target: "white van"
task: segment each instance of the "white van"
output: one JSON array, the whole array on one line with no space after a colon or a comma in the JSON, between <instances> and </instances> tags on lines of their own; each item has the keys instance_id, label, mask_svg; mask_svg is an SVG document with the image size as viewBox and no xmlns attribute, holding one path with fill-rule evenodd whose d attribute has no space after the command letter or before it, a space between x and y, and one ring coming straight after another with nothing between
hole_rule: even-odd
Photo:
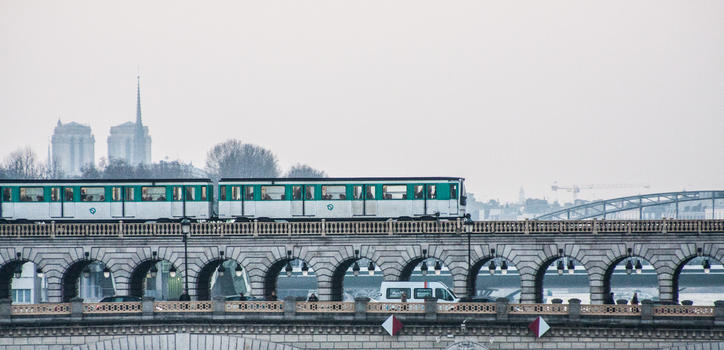
<instances>
[{"instance_id":1,"label":"white van","mask_svg":"<svg viewBox=\"0 0 724 350\"><path fill-rule=\"evenodd\" d=\"M443 282L401 282L382 282L380 289L380 295L376 302L401 302L401 297L404 292L407 297L407 302L424 302L425 298L436 297L439 303L457 303L459 299Z\"/></svg>"}]
</instances>

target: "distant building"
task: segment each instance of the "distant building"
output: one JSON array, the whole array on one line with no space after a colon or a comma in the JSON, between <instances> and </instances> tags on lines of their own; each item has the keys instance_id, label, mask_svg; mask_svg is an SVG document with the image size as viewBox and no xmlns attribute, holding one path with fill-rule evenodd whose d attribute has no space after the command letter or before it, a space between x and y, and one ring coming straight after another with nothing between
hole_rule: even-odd
<instances>
[{"instance_id":1,"label":"distant building","mask_svg":"<svg viewBox=\"0 0 724 350\"><path fill-rule=\"evenodd\" d=\"M138 81L137 90L137 108L136 123L128 122L115 126L111 127L108 139L108 160L121 159L133 165L144 164L151 164L151 138L147 127L143 125L142 120L140 96L140 77L137 77Z\"/></svg>"},{"instance_id":2,"label":"distant building","mask_svg":"<svg viewBox=\"0 0 724 350\"><path fill-rule=\"evenodd\" d=\"M52 137L52 153L51 166L67 176L77 176L81 175L81 169L85 166L94 165L94 146L95 140L90 127L73 122L64 124L59 120Z\"/></svg>"}]
</instances>

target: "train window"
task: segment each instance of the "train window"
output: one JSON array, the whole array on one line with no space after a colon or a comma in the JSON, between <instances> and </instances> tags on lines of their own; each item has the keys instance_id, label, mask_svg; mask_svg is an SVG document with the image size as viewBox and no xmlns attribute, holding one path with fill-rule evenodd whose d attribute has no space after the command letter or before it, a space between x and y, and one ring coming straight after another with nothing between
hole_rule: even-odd
<instances>
[{"instance_id":1,"label":"train window","mask_svg":"<svg viewBox=\"0 0 724 350\"><path fill-rule=\"evenodd\" d=\"M60 188L54 187L52 188L51 189L51 201L55 202L60 201Z\"/></svg>"},{"instance_id":2,"label":"train window","mask_svg":"<svg viewBox=\"0 0 724 350\"><path fill-rule=\"evenodd\" d=\"M244 186L245 200L254 200L254 187L252 186Z\"/></svg>"},{"instance_id":3,"label":"train window","mask_svg":"<svg viewBox=\"0 0 724 350\"><path fill-rule=\"evenodd\" d=\"M305 186L305 200L313 200L314 198L314 186L310 185L306 185L308 186Z\"/></svg>"},{"instance_id":4,"label":"train window","mask_svg":"<svg viewBox=\"0 0 724 350\"><path fill-rule=\"evenodd\" d=\"M42 187L20 187L20 202L37 202L44 201L44 195Z\"/></svg>"},{"instance_id":5,"label":"train window","mask_svg":"<svg viewBox=\"0 0 724 350\"><path fill-rule=\"evenodd\" d=\"M383 199L407 199L407 185L383 185Z\"/></svg>"},{"instance_id":6,"label":"train window","mask_svg":"<svg viewBox=\"0 0 724 350\"><path fill-rule=\"evenodd\" d=\"M133 201L134 199L134 189L129 187L125 188L125 200L128 201Z\"/></svg>"},{"instance_id":7,"label":"train window","mask_svg":"<svg viewBox=\"0 0 724 350\"><path fill-rule=\"evenodd\" d=\"M353 186L353 199L357 200L361 200L362 198L362 186L360 185L357 185Z\"/></svg>"},{"instance_id":8,"label":"train window","mask_svg":"<svg viewBox=\"0 0 724 350\"><path fill-rule=\"evenodd\" d=\"M4 189L3 187L2 198L5 203L6 202L10 202L11 200L11 188L5 187Z\"/></svg>"},{"instance_id":9,"label":"train window","mask_svg":"<svg viewBox=\"0 0 724 350\"><path fill-rule=\"evenodd\" d=\"M178 201L178 200L182 200L183 191L182 187L173 187L173 200Z\"/></svg>"},{"instance_id":10,"label":"train window","mask_svg":"<svg viewBox=\"0 0 724 350\"><path fill-rule=\"evenodd\" d=\"M342 185L337 185L333 186L322 186L321 190L322 192L322 199L330 200L334 200L341 199L341 200L346 199L346 186Z\"/></svg>"},{"instance_id":11,"label":"train window","mask_svg":"<svg viewBox=\"0 0 724 350\"><path fill-rule=\"evenodd\" d=\"M122 195L121 188L119 187L113 187L112 190L112 200L115 201L119 201L122 199L121 196Z\"/></svg>"},{"instance_id":12,"label":"train window","mask_svg":"<svg viewBox=\"0 0 724 350\"><path fill-rule=\"evenodd\" d=\"M457 184L450 184L450 199L457 199Z\"/></svg>"},{"instance_id":13,"label":"train window","mask_svg":"<svg viewBox=\"0 0 724 350\"><path fill-rule=\"evenodd\" d=\"M226 200L226 194L227 190L226 186L220 186L219 188L219 192L220 200Z\"/></svg>"},{"instance_id":14,"label":"train window","mask_svg":"<svg viewBox=\"0 0 724 350\"><path fill-rule=\"evenodd\" d=\"M261 196L262 200L285 200L285 186L261 186Z\"/></svg>"},{"instance_id":15,"label":"train window","mask_svg":"<svg viewBox=\"0 0 724 350\"><path fill-rule=\"evenodd\" d=\"M302 193L301 186L293 186L292 189L292 200L301 200L302 198Z\"/></svg>"},{"instance_id":16,"label":"train window","mask_svg":"<svg viewBox=\"0 0 724 350\"><path fill-rule=\"evenodd\" d=\"M241 187L239 186L232 186L231 189L231 194L232 200L241 200Z\"/></svg>"},{"instance_id":17,"label":"train window","mask_svg":"<svg viewBox=\"0 0 724 350\"><path fill-rule=\"evenodd\" d=\"M142 201L166 201L166 188L162 186L158 186L156 187L142 187Z\"/></svg>"},{"instance_id":18,"label":"train window","mask_svg":"<svg viewBox=\"0 0 724 350\"><path fill-rule=\"evenodd\" d=\"M366 195L366 199L371 200L377 199L376 198L376 189L374 185L367 185Z\"/></svg>"},{"instance_id":19,"label":"train window","mask_svg":"<svg viewBox=\"0 0 724 350\"><path fill-rule=\"evenodd\" d=\"M414 188L414 199L423 199L424 195L424 185L415 185Z\"/></svg>"},{"instance_id":20,"label":"train window","mask_svg":"<svg viewBox=\"0 0 724 350\"><path fill-rule=\"evenodd\" d=\"M190 201L196 200L195 199L195 188L192 186L187 186L186 189L186 195L185 200Z\"/></svg>"},{"instance_id":21,"label":"train window","mask_svg":"<svg viewBox=\"0 0 724 350\"><path fill-rule=\"evenodd\" d=\"M436 192L437 185L428 185L427 198L430 199L436 199L437 197L437 190Z\"/></svg>"},{"instance_id":22,"label":"train window","mask_svg":"<svg viewBox=\"0 0 724 350\"><path fill-rule=\"evenodd\" d=\"M105 189L102 187L80 187L80 197L81 201L88 202L97 202L105 200Z\"/></svg>"},{"instance_id":23,"label":"train window","mask_svg":"<svg viewBox=\"0 0 724 350\"><path fill-rule=\"evenodd\" d=\"M74 188L65 188L64 191L64 201L68 202L72 202L74 200L73 189Z\"/></svg>"},{"instance_id":24,"label":"train window","mask_svg":"<svg viewBox=\"0 0 724 350\"><path fill-rule=\"evenodd\" d=\"M201 200L203 201L207 200L207 188L206 186L202 186L201 189Z\"/></svg>"}]
</instances>

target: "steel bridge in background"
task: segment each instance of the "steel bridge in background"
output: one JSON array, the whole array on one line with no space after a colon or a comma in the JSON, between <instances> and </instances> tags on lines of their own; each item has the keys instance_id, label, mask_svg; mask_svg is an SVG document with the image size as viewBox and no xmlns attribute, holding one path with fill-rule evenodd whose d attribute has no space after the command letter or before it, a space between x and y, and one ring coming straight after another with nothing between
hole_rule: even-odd
<instances>
[{"instance_id":1,"label":"steel bridge in background","mask_svg":"<svg viewBox=\"0 0 724 350\"><path fill-rule=\"evenodd\" d=\"M578 220L598 218L606 219L607 215L634 210L638 210L639 220L643 219L644 208L662 206L674 205L674 218L679 219L679 204L683 202L702 201L710 201L711 207L712 218L714 218L715 206L716 199L724 199L724 191L710 190L708 191L689 191L658 193L623 197L589 203L575 206L545 214L534 218L536 220Z\"/></svg>"}]
</instances>

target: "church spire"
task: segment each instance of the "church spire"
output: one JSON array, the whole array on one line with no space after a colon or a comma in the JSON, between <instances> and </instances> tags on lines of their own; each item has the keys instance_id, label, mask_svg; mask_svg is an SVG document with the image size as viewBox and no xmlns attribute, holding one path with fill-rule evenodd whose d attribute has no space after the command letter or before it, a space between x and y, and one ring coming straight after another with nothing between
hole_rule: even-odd
<instances>
[{"instance_id":1,"label":"church spire","mask_svg":"<svg viewBox=\"0 0 724 350\"><path fill-rule=\"evenodd\" d=\"M146 134L145 129L142 123L140 91L140 73L137 77L137 116L135 125L134 140L133 155L130 163L134 165L146 163L150 161L147 153Z\"/></svg>"},{"instance_id":2,"label":"church spire","mask_svg":"<svg viewBox=\"0 0 724 350\"><path fill-rule=\"evenodd\" d=\"M137 117L136 121L137 127L141 127L142 129L141 107L140 88L140 75L137 75Z\"/></svg>"}]
</instances>

